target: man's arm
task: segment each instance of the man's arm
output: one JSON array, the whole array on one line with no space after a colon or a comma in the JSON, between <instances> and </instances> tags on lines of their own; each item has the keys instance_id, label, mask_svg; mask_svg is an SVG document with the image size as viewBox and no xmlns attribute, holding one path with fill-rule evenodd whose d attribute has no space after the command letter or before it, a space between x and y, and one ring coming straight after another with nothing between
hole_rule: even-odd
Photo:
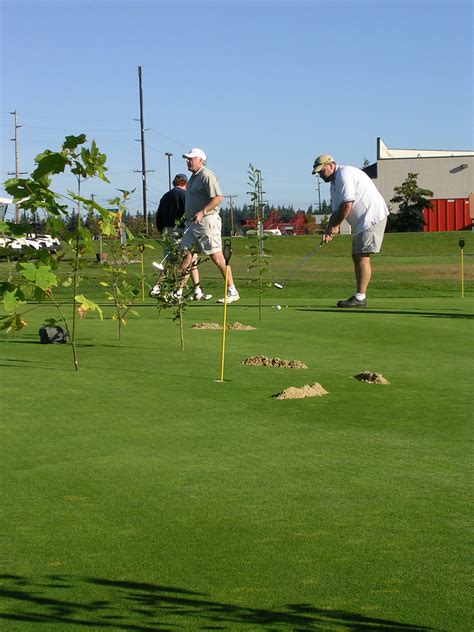
<instances>
[{"instance_id":1,"label":"man's arm","mask_svg":"<svg viewBox=\"0 0 474 632\"><path fill-rule=\"evenodd\" d=\"M213 211L217 207L221 204L224 199L222 195L218 195L211 198L202 209L195 214L193 218L193 222L197 223L201 221L205 215L207 215Z\"/></svg>"},{"instance_id":2,"label":"man's arm","mask_svg":"<svg viewBox=\"0 0 474 632\"><path fill-rule=\"evenodd\" d=\"M332 240L339 232L339 228L341 224L347 217L350 213L352 209L353 203L352 201L348 202L344 202L340 205L338 210L334 213L332 213L329 219L328 225L322 239L323 242L328 242Z\"/></svg>"},{"instance_id":3,"label":"man's arm","mask_svg":"<svg viewBox=\"0 0 474 632\"><path fill-rule=\"evenodd\" d=\"M155 220L156 225L159 232L162 232L164 228L166 225L166 220L164 207L163 198L160 201L158 208L156 213Z\"/></svg>"}]
</instances>

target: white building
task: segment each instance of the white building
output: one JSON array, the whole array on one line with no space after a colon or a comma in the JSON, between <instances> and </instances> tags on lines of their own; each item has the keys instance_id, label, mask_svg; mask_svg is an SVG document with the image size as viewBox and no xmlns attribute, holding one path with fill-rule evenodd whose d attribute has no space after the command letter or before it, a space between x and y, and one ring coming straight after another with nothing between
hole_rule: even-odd
<instances>
[{"instance_id":1,"label":"white building","mask_svg":"<svg viewBox=\"0 0 474 632\"><path fill-rule=\"evenodd\" d=\"M400 186L406 179L409 172L418 174L417 182L419 187L433 191L433 199L463 199L468 198L474 193L474 151L458 150L393 149L386 146L382 139L377 138L377 161L363 170L373 179L386 202L390 205L390 200L394 195L394 188Z\"/></svg>"}]
</instances>

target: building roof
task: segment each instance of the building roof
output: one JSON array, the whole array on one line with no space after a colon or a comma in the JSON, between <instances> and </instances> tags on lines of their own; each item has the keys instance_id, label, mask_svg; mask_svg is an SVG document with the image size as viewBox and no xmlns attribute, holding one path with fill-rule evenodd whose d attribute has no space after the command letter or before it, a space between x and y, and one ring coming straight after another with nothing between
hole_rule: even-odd
<instances>
[{"instance_id":1,"label":"building roof","mask_svg":"<svg viewBox=\"0 0 474 632\"><path fill-rule=\"evenodd\" d=\"M459 156L474 156L474 151L462 150L444 150L422 149L395 149L387 147L387 146L379 136L377 139L377 160L391 159L408 158L444 157Z\"/></svg>"}]
</instances>

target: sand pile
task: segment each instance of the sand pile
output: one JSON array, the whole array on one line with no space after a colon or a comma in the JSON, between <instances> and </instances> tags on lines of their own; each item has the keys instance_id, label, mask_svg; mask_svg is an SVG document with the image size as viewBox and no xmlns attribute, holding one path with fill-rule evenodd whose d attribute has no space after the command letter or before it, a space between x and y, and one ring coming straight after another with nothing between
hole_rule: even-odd
<instances>
[{"instance_id":1,"label":"sand pile","mask_svg":"<svg viewBox=\"0 0 474 632\"><path fill-rule=\"evenodd\" d=\"M319 383L315 383L311 385L305 385L301 387L289 387L285 389L280 393L274 396L274 398L279 400L286 399L297 399L309 397L317 397L329 394Z\"/></svg>"},{"instance_id":2,"label":"sand pile","mask_svg":"<svg viewBox=\"0 0 474 632\"><path fill-rule=\"evenodd\" d=\"M255 330L256 328L252 326L242 324L238 322L236 322L231 325L227 324L227 328L233 330Z\"/></svg>"},{"instance_id":3,"label":"sand pile","mask_svg":"<svg viewBox=\"0 0 474 632\"><path fill-rule=\"evenodd\" d=\"M221 325L217 323L194 323L191 328L196 329L222 329L222 325Z\"/></svg>"},{"instance_id":4,"label":"sand pile","mask_svg":"<svg viewBox=\"0 0 474 632\"><path fill-rule=\"evenodd\" d=\"M212 329L210 330L222 329L222 325L218 323L194 323L191 328L200 329ZM231 330L254 330L255 327L247 325L242 324L238 322L234 322L236 323L226 325L226 329Z\"/></svg>"},{"instance_id":5,"label":"sand pile","mask_svg":"<svg viewBox=\"0 0 474 632\"><path fill-rule=\"evenodd\" d=\"M281 368L302 369L308 369L308 366L301 362L297 360L288 360L277 358L269 358L265 356L252 356L242 361L242 364L254 366L268 366Z\"/></svg>"},{"instance_id":6,"label":"sand pile","mask_svg":"<svg viewBox=\"0 0 474 632\"><path fill-rule=\"evenodd\" d=\"M353 376L357 380L373 384L390 384L390 382L380 373L365 371L360 373Z\"/></svg>"}]
</instances>

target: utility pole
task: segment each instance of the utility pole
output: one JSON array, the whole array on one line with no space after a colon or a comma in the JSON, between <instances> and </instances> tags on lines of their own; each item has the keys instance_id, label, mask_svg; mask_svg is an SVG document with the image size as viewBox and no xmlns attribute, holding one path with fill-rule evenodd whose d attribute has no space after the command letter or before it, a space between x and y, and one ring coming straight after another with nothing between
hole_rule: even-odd
<instances>
[{"instance_id":1,"label":"utility pole","mask_svg":"<svg viewBox=\"0 0 474 632\"><path fill-rule=\"evenodd\" d=\"M264 204L263 201L263 194L267 192L262 190L263 181L262 177L262 173L259 168L258 170L257 168L258 178L258 205L260 217L260 220L263 221L265 214L264 210L263 209Z\"/></svg>"},{"instance_id":2,"label":"utility pole","mask_svg":"<svg viewBox=\"0 0 474 632\"><path fill-rule=\"evenodd\" d=\"M321 214L321 197L320 186L321 180L318 174L317 180L317 184L318 200L318 214Z\"/></svg>"},{"instance_id":3,"label":"utility pole","mask_svg":"<svg viewBox=\"0 0 474 632\"><path fill-rule=\"evenodd\" d=\"M27 172L19 172L19 151L18 134L17 130L22 126L17 123L17 114L16 110L10 113L14 118L14 139L9 139L15 143L15 172L8 172L8 175L14 175L17 180L19 176L24 174ZM20 207L17 202L15 205L15 223L18 224L20 220Z\"/></svg>"},{"instance_id":4,"label":"utility pole","mask_svg":"<svg viewBox=\"0 0 474 632\"><path fill-rule=\"evenodd\" d=\"M81 220L81 204L80 200L81 188L81 178L80 173L77 177L77 197L78 195L77 204L78 225L79 226L80 226Z\"/></svg>"},{"instance_id":5,"label":"utility pole","mask_svg":"<svg viewBox=\"0 0 474 632\"><path fill-rule=\"evenodd\" d=\"M165 152L166 157L167 155L168 165L168 173L169 185L169 189L170 191L172 187L171 184L171 168L170 159L173 155L173 154L169 152Z\"/></svg>"},{"instance_id":6,"label":"utility pole","mask_svg":"<svg viewBox=\"0 0 474 632\"><path fill-rule=\"evenodd\" d=\"M265 193L262 189L262 185L263 181L262 179L261 170L257 169L255 171L257 175L257 203L258 221L263 221L264 217L264 212L263 208L264 204L263 199L263 194Z\"/></svg>"},{"instance_id":7,"label":"utility pole","mask_svg":"<svg viewBox=\"0 0 474 632\"><path fill-rule=\"evenodd\" d=\"M145 143L144 134L145 130L144 123L143 102L142 79L142 71L141 66L138 66L139 87L140 109L140 129L141 155L142 169L141 167L142 180L143 202L143 214L145 226L145 234L148 235L148 224L147 201L147 191L146 174L147 174L145 158Z\"/></svg>"},{"instance_id":8,"label":"utility pole","mask_svg":"<svg viewBox=\"0 0 474 632\"><path fill-rule=\"evenodd\" d=\"M257 231L261 222L261 217L260 213L261 211L260 204L261 176L261 172L259 169L255 169L256 178L255 191L256 195L255 206L255 219L257 223Z\"/></svg>"},{"instance_id":9,"label":"utility pole","mask_svg":"<svg viewBox=\"0 0 474 632\"><path fill-rule=\"evenodd\" d=\"M234 220L233 209L233 198L238 197L238 194L233 194L231 195L227 195L223 197L228 198L229 198L230 220L231 218L231 236L235 236Z\"/></svg>"},{"instance_id":10,"label":"utility pole","mask_svg":"<svg viewBox=\"0 0 474 632\"><path fill-rule=\"evenodd\" d=\"M262 179L261 170L257 169L255 171L257 177L256 188L257 197L256 204L256 218L257 222L256 224L258 240L259 255L263 257L264 256L263 241L264 236L263 227L263 220L264 216L263 209L263 202Z\"/></svg>"}]
</instances>

